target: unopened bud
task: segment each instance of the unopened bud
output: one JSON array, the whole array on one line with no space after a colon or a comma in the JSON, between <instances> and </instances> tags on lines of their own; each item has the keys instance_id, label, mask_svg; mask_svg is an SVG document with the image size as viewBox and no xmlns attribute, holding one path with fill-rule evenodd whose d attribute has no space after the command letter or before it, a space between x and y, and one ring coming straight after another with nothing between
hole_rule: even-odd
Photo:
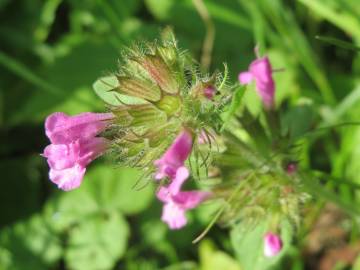
<instances>
[{"instance_id":1,"label":"unopened bud","mask_svg":"<svg viewBox=\"0 0 360 270\"><path fill-rule=\"evenodd\" d=\"M266 234L264 238L264 255L267 257L271 257L275 256L281 251L282 247L282 243L281 238L277 235L269 232L269 233Z\"/></svg>"}]
</instances>

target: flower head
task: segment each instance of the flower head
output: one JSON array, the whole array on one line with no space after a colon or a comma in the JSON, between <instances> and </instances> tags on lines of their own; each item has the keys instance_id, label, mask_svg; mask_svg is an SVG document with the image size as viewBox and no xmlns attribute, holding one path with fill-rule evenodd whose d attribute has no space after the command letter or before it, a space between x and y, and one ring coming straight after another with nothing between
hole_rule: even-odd
<instances>
[{"instance_id":1,"label":"flower head","mask_svg":"<svg viewBox=\"0 0 360 270\"><path fill-rule=\"evenodd\" d=\"M140 168L144 173L144 178L149 178L154 170L154 161L158 169L157 180L174 173L174 169L171 173L163 171L165 167L171 171L174 166L163 166L168 160L160 157L173 141L173 137L178 135L185 127L193 135L203 128L218 131L223 125L223 119L218 115L226 110L229 102L233 87L226 83L226 76L217 71L212 74L202 74L195 62L191 61L189 55L180 49L171 29L167 28L162 32L161 39L151 42L138 43L126 49L122 55L120 68L115 74L101 78L94 84L95 91L107 103L110 110L115 116L111 128L107 134L111 142L110 153L119 165L129 167Z\"/></svg>"},{"instance_id":2,"label":"flower head","mask_svg":"<svg viewBox=\"0 0 360 270\"><path fill-rule=\"evenodd\" d=\"M112 114L105 114L85 113L74 116L68 116L63 113L54 113L47 118L45 124L46 133L52 143L45 148L43 155L47 160L50 168L49 175L50 180L56 184L60 188L67 191L79 187L82 181L88 164L105 152L108 142L105 138L94 137L106 128L107 124L106 120L111 120Z\"/></svg>"},{"instance_id":3,"label":"flower head","mask_svg":"<svg viewBox=\"0 0 360 270\"><path fill-rule=\"evenodd\" d=\"M275 256L281 251L282 247L282 243L281 238L277 235L269 232L269 233L266 234L264 238L264 255L267 257L271 257Z\"/></svg>"},{"instance_id":4,"label":"flower head","mask_svg":"<svg viewBox=\"0 0 360 270\"><path fill-rule=\"evenodd\" d=\"M253 61L250 65L248 71L242 72L239 75L239 80L241 84L248 84L254 80L255 80L256 87L257 91L261 98L266 108L272 108L274 104L275 83L272 77L272 68L268 57L262 57L264 58L259 58Z\"/></svg>"},{"instance_id":5,"label":"flower head","mask_svg":"<svg viewBox=\"0 0 360 270\"><path fill-rule=\"evenodd\" d=\"M187 221L185 214L187 210L195 208L199 204L210 196L210 192L198 191L180 191L174 194L169 188L165 187L161 187L157 194L158 199L164 203L161 220L167 223L170 229L179 229L186 225Z\"/></svg>"}]
</instances>

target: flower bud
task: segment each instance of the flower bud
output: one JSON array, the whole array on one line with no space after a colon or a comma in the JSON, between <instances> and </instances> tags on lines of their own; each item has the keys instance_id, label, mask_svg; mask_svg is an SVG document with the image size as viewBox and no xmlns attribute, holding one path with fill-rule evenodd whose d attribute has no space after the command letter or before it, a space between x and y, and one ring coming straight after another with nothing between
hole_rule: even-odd
<instances>
[{"instance_id":1,"label":"flower bud","mask_svg":"<svg viewBox=\"0 0 360 270\"><path fill-rule=\"evenodd\" d=\"M264 237L264 255L267 257L273 257L275 256L281 251L282 247L282 242L280 237L276 234L269 232Z\"/></svg>"}]
</instances>

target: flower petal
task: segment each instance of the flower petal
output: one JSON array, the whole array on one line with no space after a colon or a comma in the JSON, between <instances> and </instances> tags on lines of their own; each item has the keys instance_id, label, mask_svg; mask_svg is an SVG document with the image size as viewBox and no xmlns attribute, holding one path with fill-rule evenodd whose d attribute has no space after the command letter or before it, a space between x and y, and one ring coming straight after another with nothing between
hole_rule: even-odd
<instances>
[{"instance_id":1,"label":"flower petal","mask_svg":"<svg viewBox=\"0 0 360 270\"><path fill-rule=\"evenodd\" d=\"M168 188L169 192L173 195L175 195L180 191L181 187L185 181L189 176L189 172L187 168L183 166L183 167L178 168L177 172L176 170L176 175L174 179L173 179Z\"/></svg>"},{"instance_id":2,"label":"flower petal","mask_svg":"<svg viewBox=\"0 0 360 270\"><path fill-rule=\"evenodd\" d=\"M84 174L85 174L86 168L81 166L77 163L76 165L72 167L67 169L59 170L50 169L49 176L49 177L53 183L57 184L58 188L59 188L65 191L68 191L79 187L82 182Z\"/></svg>"},{"instance_id":3,"label":"flower petal","mask_svg":"<svg viewBox=\"0 0 360 270\"><path fill-rule=\"evenodd\" d=\"M108 144L109 143L107 139L100 137L95 137L90 139L81 141L81 145L79 161L78 161L81 165L85 167L86 166L95 159L101 155L106 151Z\"/></svg>"},{"instance_id":4,"label":"flower petal","mask_svg":"<svg viewBox=\"0 0 360 270\"><path fill-rule=\"evenodd\" d=\"M185 210L180 207L176 204L172 202L168 202L170 203L166 203L163 207L163 210L161 220L168 224L169 228L175 230L175 229L179 229L186 225L187 221L185 214Z\"/></svg>"},{"instance_id":5,"label":"flower petal","mask_svg":"<svg viewBox=\"0 0 360 270\"><path fill-rule=\"evenodd\" d=\"M241 72L238 77L240 84L241 84L245 85L250 83L253 79L253 74L252 76L251 72L245 71L246 72Z\"/></svg>"},{"instance_id":6,"label":"flower petal","mask_svg":"<svg viewBox=\"0 0 360 270\"><path fill-rule=\"evenodd\" d=\"M199 191L182 191L173 196L173 201L185 209L192 209L211 196L211 192Z\"/></svg>"},{"instance_id":7,"label":"flower petal","mask_svg":"<svg viewBox=\"0 0 360 270\"><path fill-rule=\"evenodd\" d=\"M66 144L81 138L87 138L94 137L106 128L108 124L106 120L110 120L115 116L111 113L93 113L89 112L83 113L73 116L69 116L61 112L56 112L47 117L45 124L45 128L46 134L50 140L54 144Z\"/></svg>"},{"instance_id":8,"label":"flower petal","mask_svg":"<svg viewBox=\"0 0 360 270\"><path fill-rule=\"evenodd\" d=\"M51 169L60 170L68 168L73 167L77 161L79 157L80 151L80 146L78 141L76 141L76 142L68 144L51 144L47 146L44 150L43 156L47 158L47 161Z\"/></svg>"},{"instance_id":9,"label":"flower petal","mask_svg":"<svg viewBox=\"0 0 360 270\"><path fill-rule=\"evenodd\" d=\"M155 179L160 179L166 176L173 178L176 176L177 169L183 166L185 161L191 153L192 147L192 136L190 132L184 129L177 137L169 148L160 159L155 161L154 164L158 167L158 171L156 172Z\"/></svg>"},{"instance_id":10,"label":"flower petal","mask_svg":"<svg viewBox=\"0 0 360 270\"><path fill-rule=\"evenodd\" d=\"M275 90L275 85L274 81L272 77L272 68L268 57L264 57L259 59L258 59L251 63L250 67L250 71L254 78L256 82L256 88L266 107L273 107L273 102Z\"/></svg>"}]
</instances>

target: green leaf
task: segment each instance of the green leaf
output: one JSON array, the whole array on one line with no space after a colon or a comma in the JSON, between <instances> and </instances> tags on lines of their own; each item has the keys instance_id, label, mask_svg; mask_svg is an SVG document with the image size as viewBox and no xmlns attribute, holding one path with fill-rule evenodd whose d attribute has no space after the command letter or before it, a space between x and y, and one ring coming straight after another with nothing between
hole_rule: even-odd
<instances>
[{"instance_id":1,"label":"green leaf","mask_svg":"<svg viewBox=\"0 0 360 270\"><path fill-rule=\"evenodd\" d=\"M289 134L291 140L297 139L302 136L309 131L315 117L313 108L309 105L301 105L292 108L285 114L281 120L282 132L283 136Z\"/></svg>"},{"instance_id":2,"label":"green leaf","mask_svg":"<svg viewBox=\"0 0 360 270\"><path fill-rule=\"evenodd\" d=\"M91 197L95 199L99 207L103 209L115 209L127 214L135 214L144 210L150 203L154 196L154 192L152 186L145 183L136 183L141 177L141 172L130 168L116 168L106 165L94 167L87 175L82 188L88 192Z\"/></svg>"},{"instance_id":3,"label":"green leaf","mask_svg":"<svg viewBox=\"0 0 360 270\"><path fill-rule=\"evenodd\" d=\"M65 260L66 264L70 269L79 270L85 269L90 270L109 269L113 268L117 260L123 256L126 250L127 240L129 236L129 227L122 215L118 213L114 212L109 215L97 215L87 221L83 222L78 226L74 227L69 234L68 246L65 255Z\"/></svg>"},{"instance_id":4,"label":"green leaf","mask_svg":"<svg viewBox=\"0 0 360 270\"><path fill-rule=\"evenodd\" d=\"M134 187L141 174L137 171L133 169L123 168L116 168L106 165L100 165L92 168L88 171L80 188L67 192L62 192L56 197L49 201L46 205L44 210L44 214L52 228L58 232L62 232L75 225L81 223L96 214L120 211L127 214L135 214L144 210L150 203L154 196L153 190L150 186L140 187Z\"/></svg>"},{"instance_id":5,"label":"green leaf","mask_svg":"<svg viewBox=\"0 0 360 270\"><path fill-rule=\"evenodd\" d=\"M82 187L77 189L69 192L65 192L59 191L58 196L55 197L48 201L44 208L44 215L47 220L54 231L60 233L66 230L70 227L77 224L82 222L85 219L99 212L100 210L98 204L92 194L90 193Z\"/></svg>"},{"instance_id":6,"label":"green leaf","mask_svg":"<svg viewBox=\"0 0 360 270\"><path fill-rule=\"evenodd\" d=\"M281 237L283 244L282 250L277 256L270 258L265 257L263 254L264 247L263 246L263 239L268 230L269 225L267 220L264 220L256 225L255 227L250 229L245 227L240 224L233 228L231 232L231 241L233 246L235 250L236 255L239 260L242 267L247 270L264 270L269 269L273 266L279 264L281 260L288 251L292 240L293 234L293 228L288 220L283 220L281 223Z\"/></svg>"},{"instance_id":7,"label":"green leaf","mask_svg":"<svg viewBox=\"0 0 360 270\"><path fill-rule=\"evenodd\" d=\"M346 49L355 51L359 51L360 49L360 47L356 46L351 43L338 39L333 37L321 36L316 36L315 38L317 39L333 45Z\"/></svg>"},{"instance_id":8,"label":"green leaf","mask_svg":"<svg viewBox=\"0 0 360 270\"><path fill-rule=\"evenodd\" d=\"M62 248L60 240L50 229L43 218L39 215L34 215L27 221L18 223L11 227L2 230L0 237L0 269L16 270L29 269L45 270L54 265L60 258L62 254Z\"/></svg>"},{"instance_id":9,"label":"green leaf","mask_svg":"<svg viewBox=\"0 0 360 270\"><path fill-rule=\"evenodd\" d=\"M209 240L204 240L200 243L199 252L201 268L201 270L216 270L220 269L233 270L241 270L240 266L237 261L227 254L226 253L216 249L215 245Z\"/></svg>"}]
</instances>

